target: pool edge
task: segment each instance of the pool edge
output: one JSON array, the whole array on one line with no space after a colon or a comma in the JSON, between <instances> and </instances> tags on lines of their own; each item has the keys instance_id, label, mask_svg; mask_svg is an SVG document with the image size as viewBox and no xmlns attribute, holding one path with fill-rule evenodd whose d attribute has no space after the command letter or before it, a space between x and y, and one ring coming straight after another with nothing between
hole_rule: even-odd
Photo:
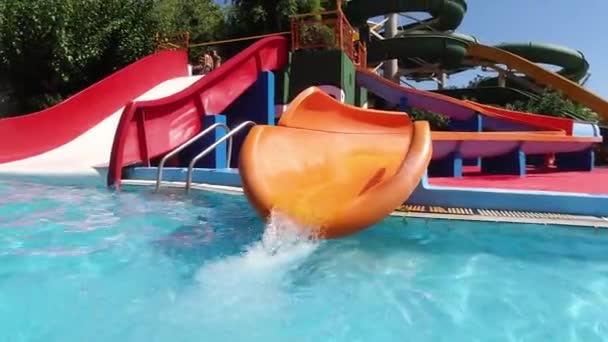
<instances>
[{"instance_id":1,"label":"pool edge","mask_svg":"<svg viewBox=\"0 0 608 342\"><path fill-rule=\"evenodd\" d=\"M565 215L545 213L540 214L532 212L517 211L487 210L485 215L475 214L471 210L469 214L465 209L455 208L440 208L446 212L430 212L439 208L429 206L427 211L427 206L417 206L425 208L423 210L413 211L405 209L398 209L392 212L389 216L398 217L405 217L465 221L488 222L495 222L525 224L551 225L592 228L608 228L608 217L602 217L575 215ZM200 191L206 191L234 195L244 195L243 189L239 187L218 185L201 183L194 183L190 188ZM128 186L155 186L157 182L150 180L135 180L123 179L122 184ZM185 189L185 182L173 181L163 181L163 187ZM525 217L535 215L553 215L557 217ZM504 214L505 213L509 215L497 215L492 213ZM462 212L462 214L456 214L452 212Z\"/></svg>"}]
</instances>

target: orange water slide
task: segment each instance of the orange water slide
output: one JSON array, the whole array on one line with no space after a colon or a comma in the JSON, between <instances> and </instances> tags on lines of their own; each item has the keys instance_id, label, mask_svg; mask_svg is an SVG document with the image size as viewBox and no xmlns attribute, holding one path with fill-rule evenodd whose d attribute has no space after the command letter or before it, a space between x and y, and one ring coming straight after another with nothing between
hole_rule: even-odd
<instances>
[{"instance_id":1,"label":"orange water slide","mask_svg":"<svg viewBox=\"0 0 608 342\"><path fill-rule=\"evenodd\" d=\"M273 210L285 215L311 230L321 238L336 238L355 233L381 220L408 199L420 180L432 159L440 159L456 151L465 158L478 157L491 157L506 154L519 147L524 153L535 154L582 151L600 141L602 137L576 137L565 135L563 131L487 132L431 132L426 121L413 122L404 113L370 110L342 104L316 87L311 87L300 94L283 114L277 126L256 126L248 134L241 149L239 168L243 189L249 200L262 217L268 217Z\"/></svg>"},{"instance_id":2,"label":"orange water slide","mask_svg":"<svg viewBox=\"0 0 608 342\"><path fill-rule=\"evenodd\" d=\"M293 101L276 126L257 126L252 129L244 141L240 155L239 169L245 194L261 216L267 218L272 210L286 215L302 225L310 228L312 233L321 238L336 238L355 233L380 221L406 200L418 184L430 161L432 152L431 133L427 122L412 122L407 115L401 113L367 110L340 103L315 86L304 91Z\"/></svg>"},{"instance_id":3,"label":"orange water slide","mask_svg":"<svg viewBox=\"0 0 608 342\"><path fill-rule=\"evenodd\" d=\"M560 91L570 99L583 105L596 112L606 120L608 119L608 102L599 96L584 88L580 85L554 72L548 70L528 60L517 55L498 48L477 44L470 44L466 52L471 58L496 63L503 64L510 68L523 73L538 83Z\"/></svg>"}]
</instances>

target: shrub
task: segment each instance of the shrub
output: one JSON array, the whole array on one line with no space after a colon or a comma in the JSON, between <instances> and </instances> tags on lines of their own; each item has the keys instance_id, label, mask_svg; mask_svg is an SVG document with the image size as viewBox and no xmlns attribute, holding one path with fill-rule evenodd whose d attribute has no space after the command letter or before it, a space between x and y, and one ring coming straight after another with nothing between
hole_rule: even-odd
<instances>
[{"instance_id":1,"label":"shrub","mask_svg":"<svg viewBox=\"0 0 608 342\"><path fill-rule=\"evenodd\" d=\"M539 96L526 101L519 101L505 106L509 109L550 116L569 118L575 118L581 120L589 121L593 122L598 121L598 115L585 107L574 103L557 92L547 89Z\"/></svg>"},{"instance_id":2,"label":"shrub","mask_svg":"<svg viewBox=\"0 0 608 342\"><path fill-rule=\"evenodd\" d=\"M425 110L417 109L409 109L408 113L411 119L415 121L424 120L428 121L430 126L432 130L437 131L444 131L448 130L449 124L449 117L445 116L445 115Z\"/></svg>"},{"instance_id":3,"label":"shrub","mask_svg":"<svg viewBox=\"0 0 608 342\"><path fill-rule=\"evenodd\" d=\"M320 23L314 23L300 26L300 44L304 46L320 46L335 47L336 43L335 34L334 30L330 27L324 24Z\"/></svg>"}]
</instances>

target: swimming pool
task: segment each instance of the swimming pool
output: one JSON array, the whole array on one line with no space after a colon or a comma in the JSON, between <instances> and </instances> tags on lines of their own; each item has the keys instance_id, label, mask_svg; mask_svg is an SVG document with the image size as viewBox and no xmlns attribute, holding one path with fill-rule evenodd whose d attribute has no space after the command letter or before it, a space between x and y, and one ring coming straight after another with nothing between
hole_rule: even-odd
<instances>
[{"instance_id":1,"label":"swimming pool","mask_svg":"<svg viewBox=\"0 0 608 342\"><path fill-rule=\"evenodd\" d=\"M413 219L389 218L380 225L344 240L314 242L298 239L288 221L276 219L268 230L255 216L243 197L208 193L190 194L154 194L148 189L128 190L118 194L102 188L56 186L14 182L0 182L0 340L21 341L335 341L462 341L485 340L558 341L594 341L608 338L608 323L604 308L608 307L608 231L601 230Z\"/></svg>"}]
</instances>

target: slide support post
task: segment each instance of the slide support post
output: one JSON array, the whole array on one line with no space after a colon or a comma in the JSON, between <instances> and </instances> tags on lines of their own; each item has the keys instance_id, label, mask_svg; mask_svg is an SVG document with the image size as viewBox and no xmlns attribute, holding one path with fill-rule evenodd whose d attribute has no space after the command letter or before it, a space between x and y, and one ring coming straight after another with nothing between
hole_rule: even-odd
<instances>
[{"instance_id":1,"label":"slide support post","mask_svg":"<svg viewBox=\"0 0 608 342\"><path fill-rule=\"evenodd\" d=\"M476 112L470 119L466 120L450 120L449 128L453 131L476 132L483 132L483 116ZM463 160L463 166L474 166L481 167L481 158L468 158Z\"/></svg>"},{"instance_id":2,"label":"slide support post","mask_svg":"<svg viewBox=\"0 0 608 342\"><path fill-rule=\"evenodd\" d=\"M555 163L558 169L565 171L591 171L594 169L595 159L595 150L591 147L583 151L578 152L562 153L556 153Z\"/></svg>"},{"instance_id":3,"label":"slide support post","mask_svg":"<svg viewBox=\"0 0 608 342\"><path fill-rule=\"evenodd\" d=\"M526 175L526 156L519 146L516 149L509 153L501 156L483 158L481 162L482 173L487 174L503 174L516 175L522 177Z\"/></svg>"},{"instance_id":4,"label":"slide support post","mask_svg":"<svg viewBox=\"0 0 608 342\"><path fill-rule=\"evenodd\" d=\"M463 160L459 152L456 151L451 153L447 156L442 159L438 160L432 160L428 168L428 175L434 177L455 177L459 178L462 177L463 164Z\"/></svg>"}]
</instances>

